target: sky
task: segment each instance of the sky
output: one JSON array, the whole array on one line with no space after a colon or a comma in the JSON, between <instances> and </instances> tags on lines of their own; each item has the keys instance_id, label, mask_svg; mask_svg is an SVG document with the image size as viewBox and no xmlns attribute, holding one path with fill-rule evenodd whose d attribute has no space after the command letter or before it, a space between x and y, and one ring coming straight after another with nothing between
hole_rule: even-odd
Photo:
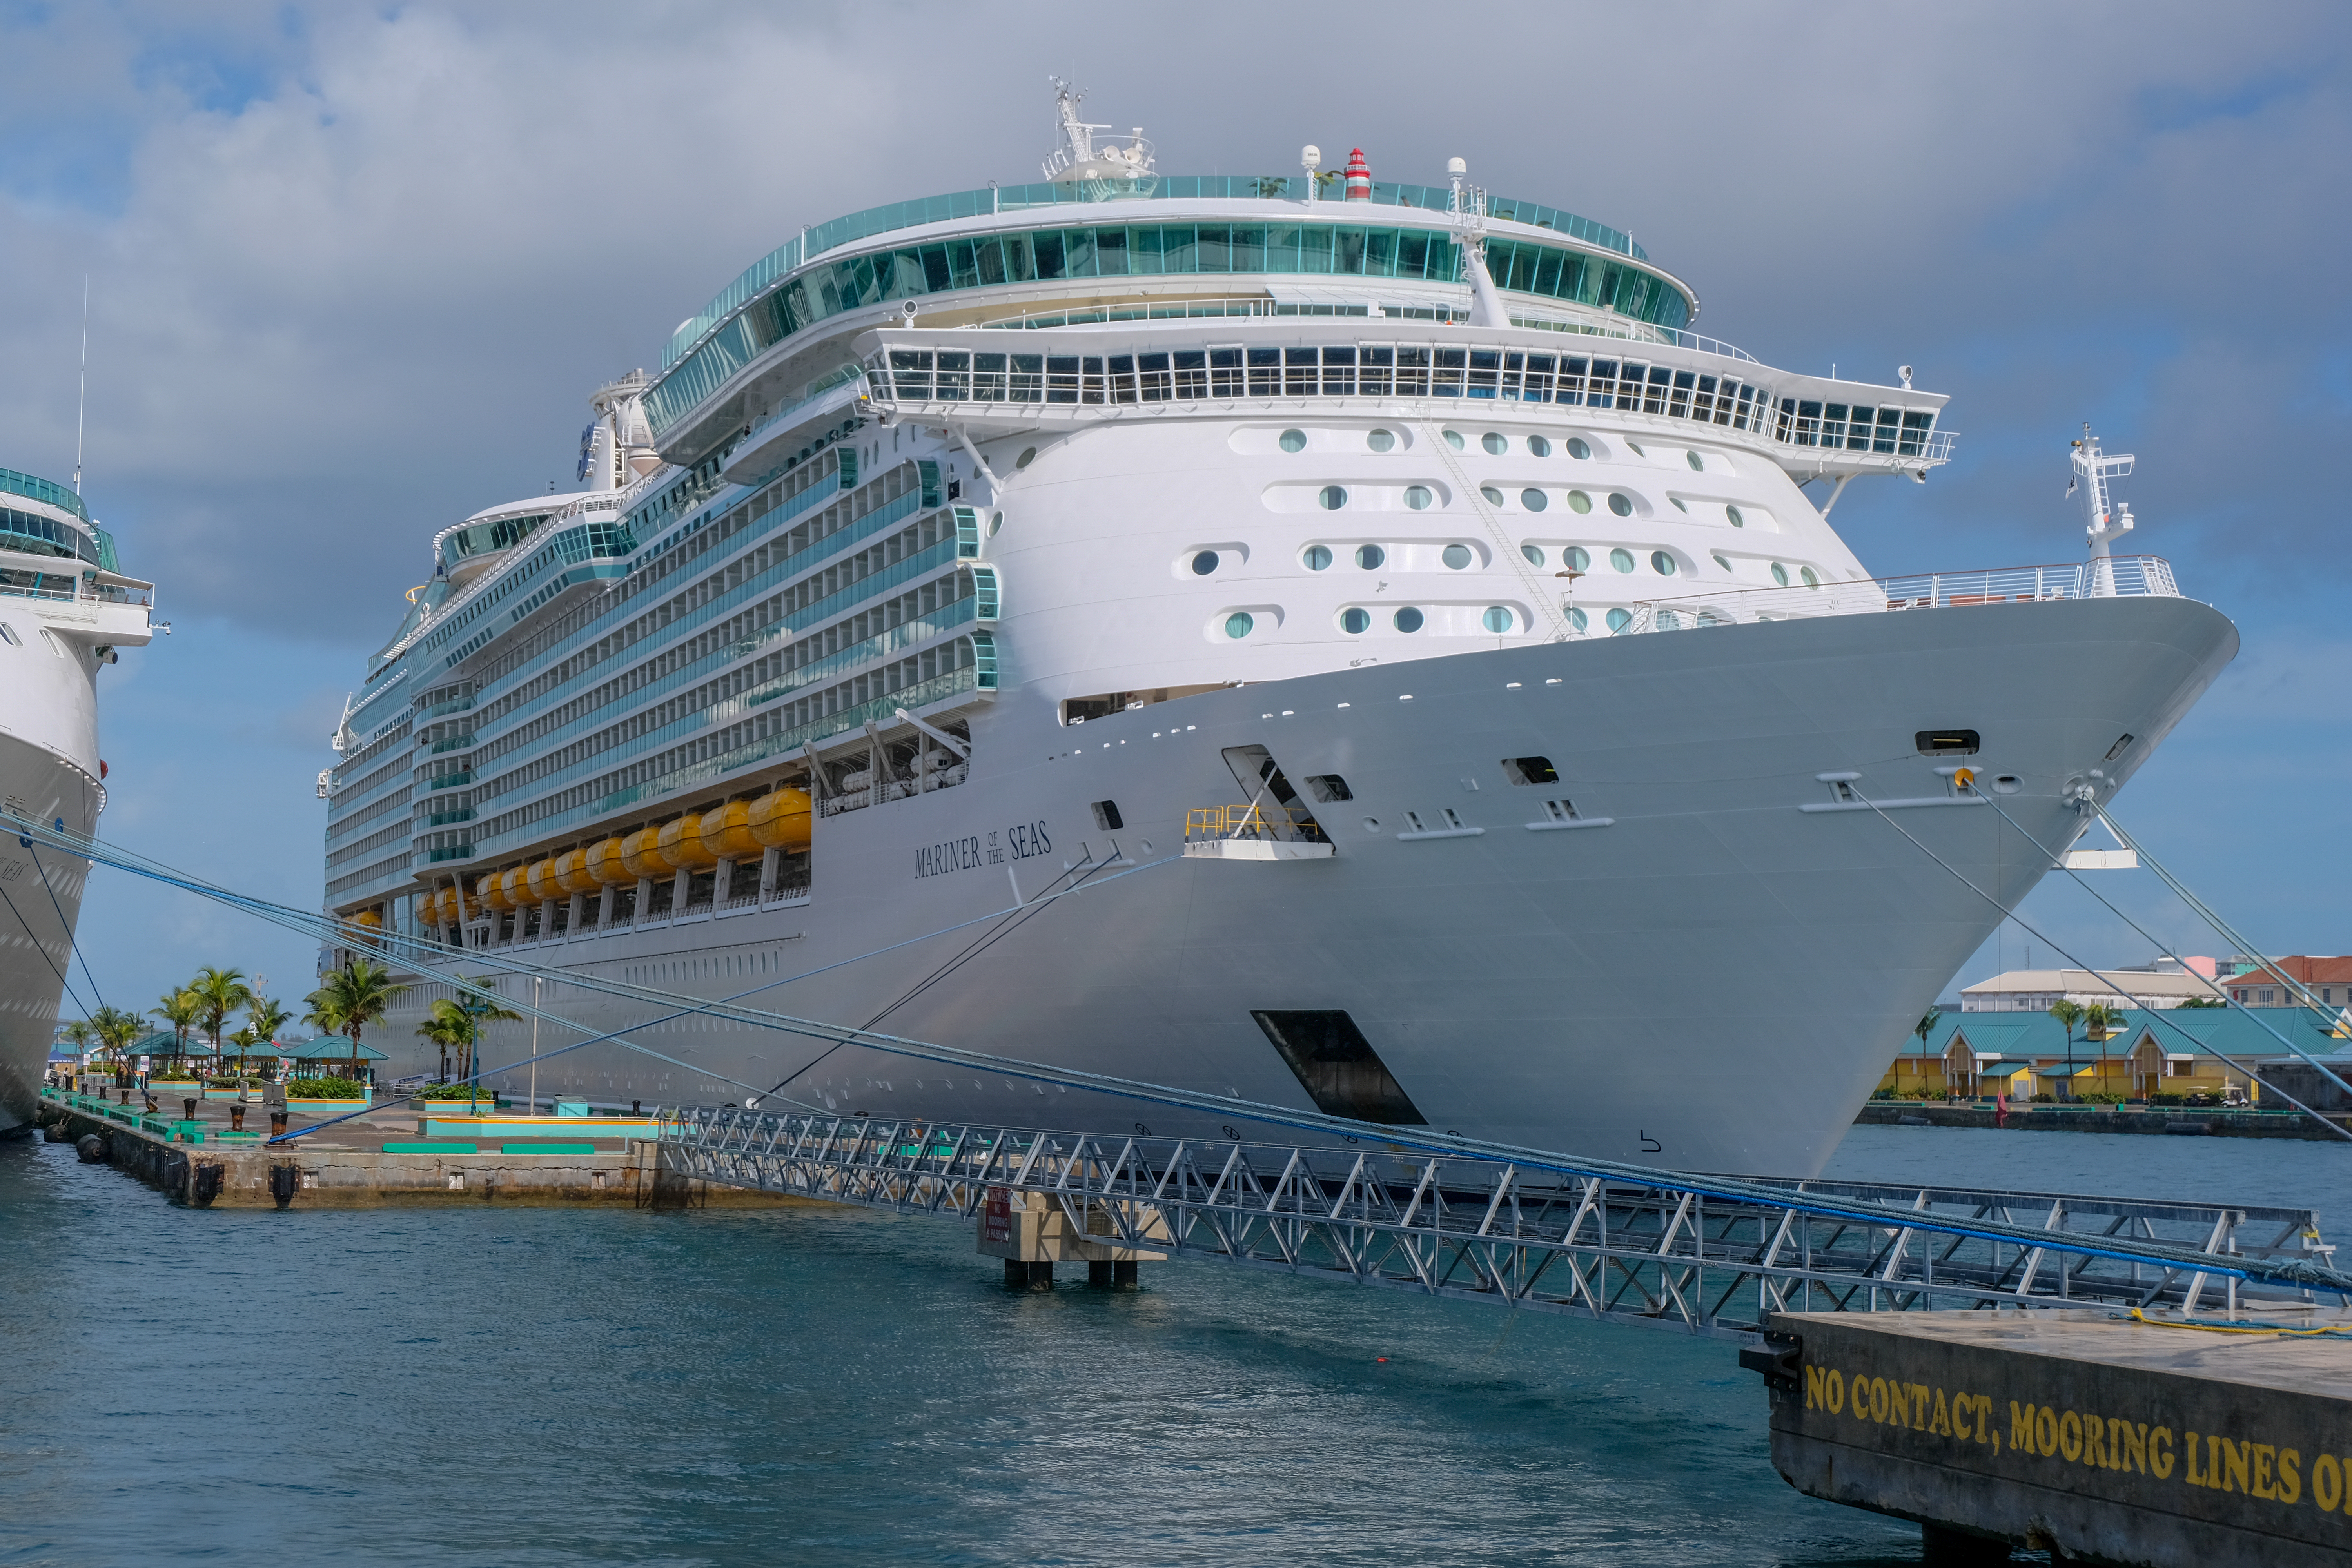
<instances>
[{"instance_id":1,"label":"sky","mask_svg":"<svg viewBox=\"0 0 2352 1568\"><path fill-rule=\"evenodd\" d=\"M1622 227L1700 294L1698 328L1780 367L1890 381L1898 363L1951 398L1958 455L1926 483L1857 481L1837 506L1836 525L1874 573L2073 561L2083 552L2065 449L2084 421L2138 466L2120 489L2140 522L2130 547L2170 557L2184 590L2232 616L2242 655L2116 803L2116 814L2258 944L2273 952L2352 952L2341 783L2352 763L2352 631L2341 611L2352 552L2328 491L2352 410L2346 156L2352 145L2352 13L2338 5L1563 4L1295 9L1220 4L1072 15L1046 5L339 5L0 0L0 465L65 480L73 473L81 291L89 288L86 497L173 628L100 677L111 798L101 834L203 876L303 909L320 902L319 775L341 702L427 569L430 535L477 510L569 482L590 390L659 355L674 325L801 226L888 200L1029 179L1053 142L1049 72L1076 77L1095 118L1146 128L1166 173L1289 173L1302 143L1364 148L1378 178L1436 184L1457 153L1483 185ZM79 988L141 1006L205 963L234 963L293 999L315 983L309 943L180 896L101 874L87 900ZM2087 963L2143 963L2154 950L2060 878L2019 913ZM2145 873L2105 873L2106 894L2179 952L2220 948ZM1954 988L2029 956L2015 926L1961 969Z\"/></svg>"}]
</instances>

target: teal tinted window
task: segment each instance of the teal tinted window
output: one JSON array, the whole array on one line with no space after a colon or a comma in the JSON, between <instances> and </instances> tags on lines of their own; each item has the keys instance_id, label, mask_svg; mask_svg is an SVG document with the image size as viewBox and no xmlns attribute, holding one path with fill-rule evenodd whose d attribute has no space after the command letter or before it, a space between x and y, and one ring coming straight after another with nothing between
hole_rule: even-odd
<instances>
[{"instance_id":1,"label":"teal tinted window","mask_svg":"<svg viewBox=\"0 0 2352 1568\"><path fill-rule=\"evenodd\" d=\"M1424 624L1424 615L1417 608L1408 606L1394 612L1392 622L1398 631L1410 634L1419 631Z\"/></svg>"},{"instance_id":2,"label":"teal tinted window","mask_svg":"<svg viewBox=\"0 0 2352 1568\"><path fill-rule=\"evenodd\" d=\"M1248 636L1254 628L1254 618L1248 612L1235 612L1228 616L1224 624L1224 632L1229 638L1239 639Z\"/></svg>"},{"instance_id":3,"label":"teal tinted window","mask_svg":"<svg viewBox=\"0 0 2352 1568\"><path fill-rule=\"evenodd\" d=\"M1369 628L1370 621L1369 612L1361 608L1352 607L1344 611L1340 617L1340 625L1343 630L1350 635L1360 635Z\"/></svg>"},{"instance_id":4,"label":"teal tinted window","mask_svg":"<svg viewBox=\"0 0 2352 1568\"><path fill-rule=\"evenodd\" d=\"M1331 563L1333 558L1329 548L1318 544L1307 548L1303 553L1302 561L1308 570L1319 572L1328 568Z\"/></svg>"},{"instance_id":5,"label":"teal tinted window","mask_svg":"<svg viewBox=\"0 0 2352 1568\"><path fill-rule=\"evenodd\" d=\"M1610 610L1605 618L1605 624L1612 633L1622 631L1631 622L1632 616L1628 610L1621 607Z\"/></svg>"},{"instance_id":6,"label":"teal tinted window","mask_svg":"<svg viewBox=\"0 0 2352 1568\"><path fill-rule=\"evenodd\" d=\"M1498 634L1507 633L1513 627L1514 615L1508 608L1501 606L1490 606L1483 613L1482 623L1489 632Z\"/></svg>"}]
</instances>

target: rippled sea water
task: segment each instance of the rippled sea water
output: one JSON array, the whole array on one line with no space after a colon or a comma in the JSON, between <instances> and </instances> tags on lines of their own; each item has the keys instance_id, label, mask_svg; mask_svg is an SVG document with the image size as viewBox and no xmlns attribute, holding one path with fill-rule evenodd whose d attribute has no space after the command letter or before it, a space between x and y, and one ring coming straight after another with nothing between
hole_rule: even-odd
<instances>
[{"instance_id":1,"label":"rippled sea water","mask_svg":"<svg viewBox=\"0 0 2352 1568\"><path fill-rule=\"evenodd\" d=\"M1355 1563L1862 1564L1918 1561L1916 1529L1797 1497L1769 1465L1763 1391L1724 1343L1200 1265L1146 1266L1142 1292L1009 1293L961 1225L815 1207L663 1215L530 1208L270 1213L178 1210L110 1169L78 1165L68 1145L0 1142L0 1563L106 1564L269 1556L285 1563ZM2351 1224L2352 1152L2326 1145L1862 1127L1841 1152L1832 1174L2314 1204Z\"/></svg>"}]
</instances>

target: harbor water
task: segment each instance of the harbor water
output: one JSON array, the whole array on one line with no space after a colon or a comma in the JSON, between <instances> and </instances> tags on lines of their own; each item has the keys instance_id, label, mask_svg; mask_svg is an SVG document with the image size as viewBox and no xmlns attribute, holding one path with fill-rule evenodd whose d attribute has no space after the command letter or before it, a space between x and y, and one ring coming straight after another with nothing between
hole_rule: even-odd
<instances>
[{"instance_id":1,"label":"harbor water","mask_svg":"<svg viewBox=\"0 0 2352 1568\"><path fill-rule=\"evenodd\" d=\"M1916 1529L1798 1497L1770 1468L1762 1390L1725 1343L1198 1264L1146 1266L1142 1291L1010 1292L961 1224L814 1206L674 1214L500 1207L288 1213L176 1210L111 1169L77 1164L69 1146L0 1142L0 1344L8 1408L0 1454L0 1564L101 1564L253 1558L314 1563L1367 1563L1857 1564L1918 1561ZM1831 1175L2316 1206L2330 1240L2352 1238L2352 1147L2317 1143L1871 1127L1853 1130Z\"/></svg>"}]
</instances>

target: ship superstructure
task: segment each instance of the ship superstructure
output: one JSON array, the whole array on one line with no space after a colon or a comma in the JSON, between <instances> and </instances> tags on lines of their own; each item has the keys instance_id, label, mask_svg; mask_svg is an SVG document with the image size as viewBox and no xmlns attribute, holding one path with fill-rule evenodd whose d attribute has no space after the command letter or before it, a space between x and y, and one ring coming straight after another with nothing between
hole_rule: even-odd
<instances>
[{"instance_id":1,"label":"ship superstructure","mask_svg":"<svg viewBox=\"0 0 2352 1568\"><path fill-rule=\"evenodd\" d=\"M1549 206L1486 197L1457 163L1439 187L1376 183L1360 149L1340 172L1257 178L1161 176L1141 132L1101 147L1067 91L1048 180L880 207L803 231L679 326L661 368L598 391L579 490L484 510L436 537L434 573L352 699L328 774L327 904L361 931L388 925L467 952L527 947L543 963L713 997L804 973L765 1001L800 1015L1281 1103L1719 1169L1814 1169L1901 1036L1998 917L1892 831L1873 798L1908 809L1910 826L2008 902L2047 869L1999 840L1958 773L1983 768L2020 821L2071 840L2075 804L2126 777L2231 654L2235 634L2148 557L1897 583L1872 579L1825 516L1852 478L1925 474L1951 453L1937 394L1780 371L1690 329L1697 296L1618 231ZM1014 1088L706 1023L647 1034L671 1061L598 1045L541 1075L601 1100L738 1100L760 1090L836 1109L1003 1121ZM1130 1110L1068 1101L1031 1107L1043 1125L1123 1124ZM561 1005L592 1032L644 1017L586 991ZM906 943L1017 905L1002 921ZM1074 900L1034 900L1135 868ZM447 994L427 973L405 1006Z\"/></svg>"}]
</instances>

